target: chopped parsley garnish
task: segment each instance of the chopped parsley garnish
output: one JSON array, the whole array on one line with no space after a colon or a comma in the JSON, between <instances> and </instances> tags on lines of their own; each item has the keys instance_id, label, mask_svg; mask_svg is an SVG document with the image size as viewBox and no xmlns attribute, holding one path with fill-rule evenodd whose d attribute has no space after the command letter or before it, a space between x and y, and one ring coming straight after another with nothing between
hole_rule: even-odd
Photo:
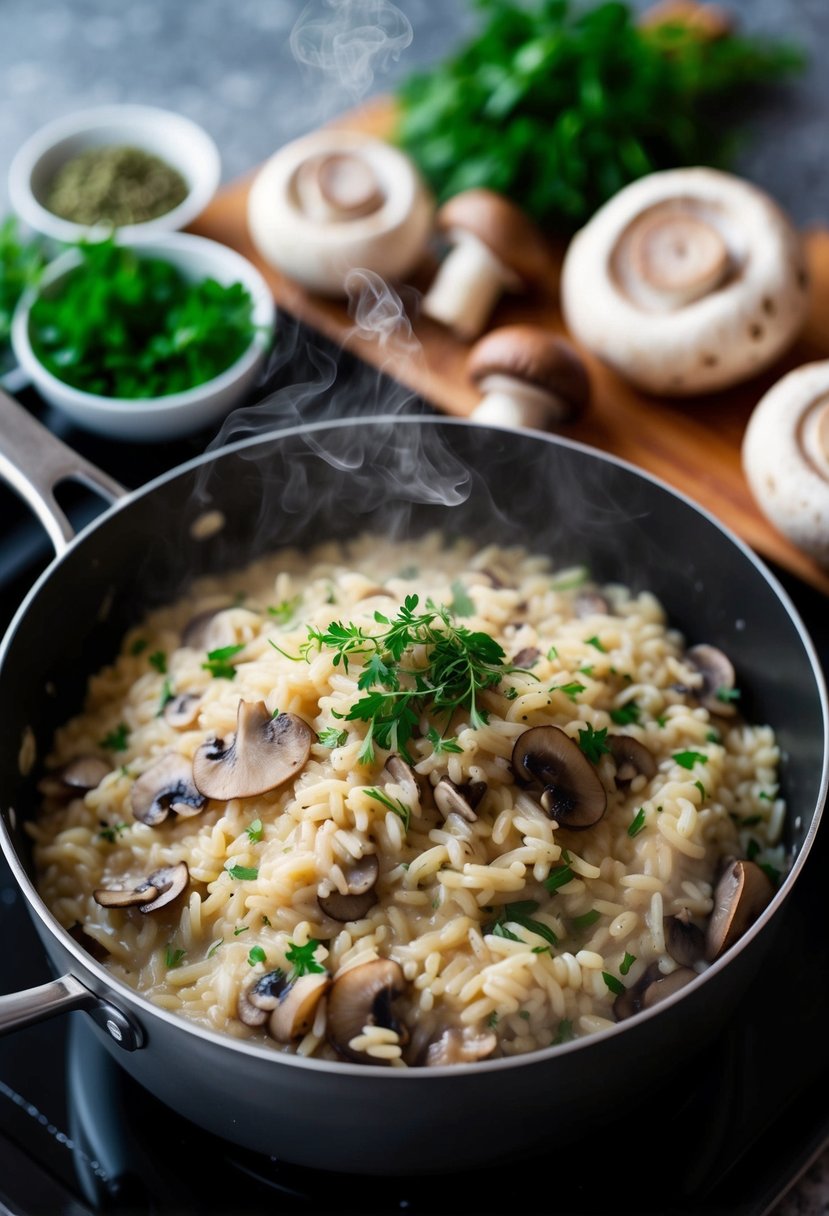
<instances>
[{"instance_id":1,"label":"chopped parsley garnish","mask_svg":"<svg viewBox=\"0 0 829 1216\"><path fill-rule=\"evenodd\" d=\"M126 822L109 825L103 825L97 834L99 838L103 839L111 843L116 841L120 833L128 829L130 825Z\"/></svg>"},{"instance_id":2,"label":"chopped parsley garnish","mask_svg":"<svg viewBox=\"0 0 829 1216\"><path fill-rule=\"evenodd\" d=\"M562 1019L559 1023L558 1030L556 1036L553 1040L552 1045L559 1045L571 1041L574 1037L572 1021L568 1019Z\"/></svg>"},{"instance_id":3,"label":"chopped parsley garnish","mask_svg":"<svg viewBox=\"0 0 829 1216\"><path fill-rule=\"evenodd\" d=\"M474 615L476 610L475 604L469 595L467 590L460 580L456 580L451 584L452 598L449 605L449 611L456 617L468 617Z\"/></svg>"},{"instance_id":4,"label":"chopped parsley garnish","mask_svg":"<svg viewBox=\"0 0 829 1216\"><path fill-rule=\"evenodd\" d=\"M330 749L342 746L348 740L348 732L345 730L339 730L335 727L326 727L318 733L318 740L320 744Z\"/></svg>"},{"instance_id":5,"label":"chopped parsley garnish","mask_svg":"<svg viewBox=\"0 0 829 1216\"><path fill-rule=\"evenodd\" d=\"M224 944L223 938L213 943L213 944L208 952L206 957L209 959L213 957L216 953L220 946Z\"/></svg>"},{"instance_id":6,"label":"chopped parsley garnish","mask_svg":"<svg viewBox=\"0 0 829 1216\"><path fill-rule=\"evenodd\" d=\"M737 688L719 687L716 692L716 699L724 703L732 703L740 699L741 695L741 691Z\"/></svg>"},{"instance_id":7,"label":"chopped parsley garnish","mask_svg":"<svg viewBox=\"0 0 829 1216\"><path fill-rule=\"evenodd\" d=\"M599 911L595 909L590 909L589 911L579 916L572 918L571 923L573 927L579 929L589 927L595 923L599 919L600 915Z\"/></svg>"},{"instance_id":8,"label":"chopped parsley garnish","mask_svg":"<svg viewBox=\"0 0 829 1216\"><path fill-rule=\"evenodd\" d=\"M585 640L585 644L591 645L602 653L607 653L606 649L598 637L595 635Z\"/></svg>"},{"instance_id":9,"label":"chopped parsley garnish","mask_svg":"<svg viewBox=\"0 0 829 1216\"><path fill-rule=\"evenodd\" d=\"M695 780L694 784L699 790L704 801L707 796L706 791L704 786L700 780Z\"/></svg>"},{"instance_id":10,"label":"chopped parsley garnish","mask_svg":"<svg viewBox=\"0 0 829 1216\"><path fill-rule=\"evenodd\" d=\"M164 709L169 702L174 699L174 692L170 678L166 677L163 684L161 694L159 700L159 705L156 713L156 717L162 716Z\"/></svg>"},{"instance_id":11,"label":"chopped parsley garnish","mask_svg":"<svg viewBox=\"0 0 829 1216\"><path fill-rule=\"evenodd\" d=\"M554 645L549 648L546 657L549 661L553 661L558 659L558 653L557 649Z\"/></svg>"},{"instance_id":12,"label":"chopped parsley garnish","mask_svg":"<svg viewBox=\"0 0 829 1216\"><path fill-rule=\"evenodd\" d=\"M227 872L233 879L242 880L255 880L258 876L258 868L239 865L225 866Z\"/></svg>"},{"instance_id":13,"label":"chopped parsley garnish","mask_svg":"<svg viewBox=\"0 0 829 1216\"><path fill-rule=\"evenodd\" d=\"M143 638L137 638L132 644L130 648L130 654L134 656L140 655L148 646L148 641Z\"/></svg>"},{"instance_id":14,"label":"chopped parsley garnish","mask_svg":"<svg viewBox=\"0 0 829 1216\"><path fill-rule=\"evenodd\" d=\"M167 658L165 652L159 650L152 653L148 656L148 662L158 673L163 675L167 673Z\"/></svg>"},{"instance_id":15,"label":"chopped parsley garnish","mask_svg":"<svg viewBox=\"0 0 829 1216\"><path fill-rule=\"evenodd\" d=\"M514 923L540 936L552 946L558 945L558 938L549 926L532 918L531 914L538 910L539 904L533 900L512 902L498 908L494 921L484 927L484 932L508 938L515 941L523 941L504 925L506 921Z\"/></svg>"},{"instance_id":16,"label":"chopped parsley garnish","mask_svg":"<svg viewBox=\"0 0 829 1216\"><path fill-rule=\"evenodd\" d=\"M254 843L261 841L263 834L263 825L260 818L255 818L248 826L245 830L250 841Z\"/></svg>"},{"instance_id":17,"label":"chopped parsley garnish","mask_svg":"<svg viewBox=\"0 0 829 1216\"><path fill-rule=\"evenodd\" d=\"M609 715L612 721L618 725L625 725L638 722L640 715L640 709L636 702L632 700L619 707L614 708L609 711Z\"/></svg>"},{"instance_id":18,"label":"chopped parsley garnish","mask_svg":"<svg viewBox=\"0 0 829 1216\"><path fill-rule=\"evenodd\" d=\"M284 600L274 606L269 606L267 609L268 614L283 626L289 624L295 617L302 601L302 595L297 595L289 599Z\"/></svg>"},{"instance_id":19,"label":"chopped parsley garnish","mask_svg":"<svg viewBox=\"0 0 829 1216\"><path fill-rule=\"evenodd\" d=\"M266 960L266 952L262 947L257 945L250 949L247 960L250 966L254 966L259 963L264 963Z\"/></svg>"},{"instance_id":20,"label":"chopped parsley garnish","mask_svg":"<svg viewBox=\"0 0 829 1216\"><path fill-rule=\"evenodd\" d=\"M494 1029L499 1019L499 1015L497 1011L492 1011L488 1017L486 1021L488 1028Z\"/></svg>"},{"instance_id":21,"label":"chopped parsley garnish","mask_svg":"<svg viewBox=\"0 0 829 1216\"><path fill-rule=\"evenodd\" d=\"M602 977L609 990L617 996L621 996L626 991L625 987L618 978L603 970Z\"/></svg>"},{"instance_id":22,"label":"chopped parsley garnish","mask_svg":"<svg viewBox=\"0 0 829 1216\"><path fill-rule=\"evenodd\" d=\"M566 864L557 867L553 869L545 880L543 885L552 895L561 887L567 884L573 880L574 874L570 866Z\"/></svg>"},{"instance_id":23,"label":"chopped parsley garnish","mask_svg":"<svg viewBox=\"0 0 829 1216\"><path fill-rule=\"evenodd\" d=\"M518 1012L520 1017L525 1020L529 1020L531 1016L530 1010L522 1010Z\"/></svg>"},{"instance_id":24,"label":"chopped parsley garnish","mask_svg":"<svg viewBox=\"0 0 829 1216\"><path fill-rule=\"evenodd\" d=\"M463 750L455 737L445 737L440 735L435 727L430 727L427 733L427 738L432 744L435 755L448 754L446 753L462 754Z\"/></svg>"},{"instance_id":25,"label":"chopped parsley garnish","mask_svg":"<svg viewBox=\"0 0 829 1216\"><path fill-rule=\"evenodd\" d=\"M104 748L113 751L122 751L128 748L129 729L125 723L121 722L114 730L110 732L100 741L100 745Z\"/></svg>"},{"instance_id":26,"label":"chopped parsley garnish","mask_svg":"<svg viewBox=\"0 0 829 1216\"><path fill-rule=\"evenodd\" d=\"M516 699L519 695L518 690L514 687L510 686L504 691L504 695L508 701L512 701Z\"/></svg>"},{"instance_id":27,"label":"chopped parsley garnish","mask_svg":"<svg viewBox=\"0 0 829 1216\"><path fill-rule=\"evenodd\" d=\"M661 728L665 728L667 721L667 717L664 715L660 715L655 718L656 724Z\"/></svg>"},{"instance_id":28,"label":"chopped parsley garnish","mask_svg":"<svg viewBox=\"0 0 829 1216\"><path fill-rule=\"evenodd\" d=\"M773 801L773 795L765 791L761 791L758 795L759 799L767 801Z\"/></svg>"},{"instance_id":29,"label":"chopped parsley garnish","mask_svg":"<svg viewBox=\"0 0 829 1216\"><path fill-rule=\"evenodd\" d=\"M237 926L234 930L234 936L236 937L250 930L250 926L243 925L241 926Z\"/></svg>"},{"instance_id":30,"label":"chopped parsley garnish","mask_svg":"<svg viewBox=\"0 0 829 1216\"><path fill-rule=\"evenodd\" d=\"M582 664L578 669L578 674L584 674L590 676L592 675L594 668L594 664Z\"/></svg>"},{"instance_id":31,"label":"chopped parsley garnish","mask_svg":"<svg viewBox=\"0 0 829 1216\"><path fill-rule=\"evenodd\" d=\"M165 958L165 964L168 969L176 968L180 965L186 954L186 949L173 949L169 944L166 949Z\"/></svg>"},{"instance_id":32,"label":"chopped parsley garnish","mask_svg":"<svg viewBox=\"0 0 829 1216\"><path fill-rule=\"evenodd\" d=\"M563 591L575 589L581 587L587 580L589 576L589 570L585 567L579 567L564 571L559 574L552 577L549 584L550 588L555 591Z\"/></svg>"},{"instance_id":33,"label":"chopped parsley garnish","mask_svg":"<svg viewBox=\"0 0 829 1216\"><path fill-rule=\"evenodd\" d=\"M202 669L209 671L214 678L235 679L236 669L228 660L234 657L245 648L245 643L218 648L207 653L206 662L201 664Z\"/></svg>"},{"instance_id":34,"label":"chopped parsley garnish","mask_svg":"<svg viewBox=\"0 0 829 1216\"><path fill-rule=\"evenodd\" d=\"M607 743L607 727L595 732L593 728L589 723L585 729L580 729L578 733L578 745L588 760L595 764L599 761L602 755L611 751Z\"/></svg>"},{"instance_id":35,"label":"chopped parsley garnish","mask_svg":"<svg viewBox=\"0 0 829 1216\"><path fill-rule=\"evenodd\" d=\"M300 647L301 657L309 661L311 654L325 648L334 649L333 665L348 669L350 658L362 660L364 667L357 681L361 695L345 716L347 720L366 722L369 727L358 757L361 764L374 761L374 746L396 751L408 759L407 744L423 711L445 716L447 723L457 709L467 710L472 728L484 726L488 719L478 700L480 693L497 685L513 668L506 664L503 648L488 634L454 624L450 609L427 602L425 611L418 611L420 597L411 594L392 619L376 611L373 619L383 628L374 634L357 625L334 620L324 630L309 626L307 641ZM404 660L417 647L425 656L425 665L414 668Z\"/></svg>"},{"instance_id":36,"label":"chopped parsley garnish","mask_svg":"<svg viewBox=\"0 0 829 1216\"><path fill-rule=\"evenodd\" d=\"M640 807L627 829L627 833L631 839L644 829L645 825L645 812L644 807Z\"/></svg>"},{"instance_id":37,"label":"chopped parsley garnish","mask_svg":"<svg viewBox=\"0 0 829 1216\"><path fill-rule=\"evenodd\" d=\"M311 939L304 945L299 945L289 940L290 949L286 953L286 960L292 964L291 978L295 979L308 974L325 972L325 967L316 960L314 956L320 944L318 940Z\"/></svg>"},{"instance_id":38,"label":"chopped parsley garnish","mask_svg":"<svg viewBox=\"0 0 829 1216\"><path fill-rule=\"evenodd\" d=\"M626 952L619 968L621 975L626 976L634 962L636 961L636 957L628 952Z\"/></svg>"},{"instance_id":39,"label":"chopped parsley garnish","mask_svg":"<svg viewBox=\"0 0 829 1216\"><path fill-rule=\"evenodd\" d=\"M370 797L377 801L382 805L402 819L406 831L409 828L411 815L410 808L400 801L392 799L381 791L375 788L367 788L365 792Z\"/></svg>"},{"instance_id":40,"label":"chopped parsley garnish","mask_svg":"<svg viewBox=\"0 0 829 1216\"><path fill-rule=\"evenodd\" d=\"M705 754L691 750L687 750L671 754L674 761L682 767L690 771L697 763L704 764L708 762L708 758Z\"/></svg>"},{"instance_id":41,"label":"chopped parsley garnish","mask_svg":"<svg viewBox=\"0 0 829 1216\"><path fill-rule=\"evenodd\" d=\"M570 700L575 701L577 696L585 690L586 686L577 681L573 681L564 684L551 686L549 692L560 692L567 696Z\"/></svg>"}]
</instances>

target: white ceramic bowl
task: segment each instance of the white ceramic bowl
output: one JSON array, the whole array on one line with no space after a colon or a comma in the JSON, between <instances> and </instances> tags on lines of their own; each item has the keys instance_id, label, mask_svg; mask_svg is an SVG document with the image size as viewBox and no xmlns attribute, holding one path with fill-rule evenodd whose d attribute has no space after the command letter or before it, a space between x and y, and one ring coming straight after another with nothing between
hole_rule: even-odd
<instances>
[{"instance_id":1,"label":"white ceramic bowl","mask_svg":"<svg viewBox=\"0 0 829 1216\"><path fill-rule=\"evenodd\" d=\"M215 194L222 173L219 153L214 141L202 128L181 114L154 107L127 104L94 108L62 116L36 131L18 150L10 166L8 182L10 205L31 229L58 242L73 243L87 236L100 240L107 230L66 221L48 210L44 201L57 171L72 158L89 149L104 146L133 146L160 157L182 174L188 186L188 194L179 205L163 215L143 223L123 226L118 231L122 239L183 229L198 216Z\"/></svg>"},{"instance_id":2,"label":"white ceramic bowl","mask_svg":"<svg viewBox=\"0 0 829 1216\"><path fill-rule=\"evenodd\" d=\"M275 320L275 307L271 290L257 269L244 257L220 243L188 234L174 233L152 239L127 242L138 255L167 259L191 281L211 277L226 286L240 281L250 292L253 302L253 321L257 329L248 350L221 374L196 387L162 397L130 400L104 397L85 392L63 382L46 369L33 351L29 330L30 310L39 292L62 277L78 264L82 255L76 250L68 250L48 265L37 289L30 289L20 298L13 318L11 340L16 360L42 398L87 430L116 439L144 442L180 437L216 423L241 401L254 384L263 366Z\"/></svg>"}]
</instances>

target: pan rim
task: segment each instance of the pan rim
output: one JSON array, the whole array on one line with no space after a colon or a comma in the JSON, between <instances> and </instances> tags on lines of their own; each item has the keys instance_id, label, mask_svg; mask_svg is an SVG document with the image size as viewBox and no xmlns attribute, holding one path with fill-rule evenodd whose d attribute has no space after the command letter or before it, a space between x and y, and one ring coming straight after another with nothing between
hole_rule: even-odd
<instances>
[{"instance_id":1,"label":"pan rim","mask_svg":"<svg viewBox=\"0 0 829 1216\"><path fill-rule=\"evenodd\" d=\"M801 845L783 882L760 917L730 950L680 990L657 1005L609 1027L566 1043L508 1057L425 1069L385 1069L347 1062L302 1057L255 1044L212 1030L159 1007L109 973L75 942L47 908L14 849L4 818L0 815L0 847L29 906L42 925L81 966L81 983L85 972L95 977L95 994L118 1000L152 1020L158 1018L177 1033L191 1034L214 1046L262 1060L334 1075L394 1079L391 1083L410 1084L430 1078L474 1076L525 1067L605 1043L634 1028L646 1025L651 1019L695 993L743 952L778 914L798 878L816 838L829 790L829 703L826 680L815 645L791 597L762 558L704 506L660 478L615 455L561 435L509 426L485 426L461 417L379 414L326 420L276 429L206 450L130 492L102 512L73 538L65 551L50 562L24 598L0 642L0 675L18 627L34 601L59 565L117 513L166 484L229 455L285 439L300 438L326 431L369 426L463 427L532 437L623 469L680 502L719 531L766 582L785 611L809 660L821 711L823 744L820 784L813 814Z\"/></svg>"}]
</instances>

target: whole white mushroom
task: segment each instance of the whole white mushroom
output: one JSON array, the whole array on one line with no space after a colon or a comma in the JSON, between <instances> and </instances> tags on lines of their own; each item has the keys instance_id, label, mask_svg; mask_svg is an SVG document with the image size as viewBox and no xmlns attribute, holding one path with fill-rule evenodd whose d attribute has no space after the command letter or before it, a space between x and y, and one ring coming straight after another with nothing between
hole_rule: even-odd
<instances>
[{"instance_id":1,"label":"whole white mushroom","mask_svg":"<svg viewBox=\"0 0 829 1216\"><path fill-rule=\"evenodd\" d=\"M352 269L370 270L391 281L404 278L424 256L433 225L434 201L409 156L386 142L357 131L321 129L281 147L261 168L254 179L248 198L248 230L259 253L269 264L312 291L334 297L346 295L345 280Z\"/></svg>"},{"instance_id":2,"label":"whole white mushroom","mask_svg":"<svg viewBox=\"0 0 829 1216\"><path fill-rule=\"evenodd\" d=\"M742 444L742 465L751 491L760 509L779 531L823 566L829 566L829 364L829 360L804 364L783 376L760 400L751 414Z\"/></svg>"},{"instance_id":3,"label":"whole white mushroom","mask_svg":"<svg viewBox=\"0 0 829 1216\"><path fill-rule=\"evenodd\" d=\"M789 219L765 192L736 176L706 167L655 172L622 189L573 237L564 259L561 286L562 310L571 335L628 380L651 393L677 396L707 393L738 383L765 369L792 344L806 320L808 283L800 238Z\"/></svg>"}]
</instances>

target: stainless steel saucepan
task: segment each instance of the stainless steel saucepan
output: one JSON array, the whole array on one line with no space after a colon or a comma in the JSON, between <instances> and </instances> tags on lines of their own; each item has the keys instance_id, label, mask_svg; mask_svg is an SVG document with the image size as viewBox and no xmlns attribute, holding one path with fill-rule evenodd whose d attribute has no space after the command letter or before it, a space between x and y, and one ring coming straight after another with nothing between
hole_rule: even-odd
<instances>
[{"instance_id":1,"label":"stainless steel saucepan","mask_svg":"<svg viewBox=\"0 0 829 1216\"><path fill-rule=\"evenodd\" d=\"M39 427L17 403L0 399L0 470L38 513L58 552L10 624L0 652L0 841L57 978L41 988L0 998L0 1032L70 1009L86 1009L102 1040L136 1080L192 1122L240 1145L302 1165L373 1174L452 1170L515 1155L535 1144L579 1134L701 1052L724 1024L768 950L777 922L815 838L827 788L827 706L824 680L812 643L784 590L745 546L696 505L638 470L598 452L550 435L494 429L432 416L358 418L272 433L205 454L129 495ZM344 539L366 530L401 539L435 528L498 544L524 544L562 564L587 564L595 578L653 590L689 643L708 642L727 652L739 674L746 718L773 725L783 754L782 791L789 805L786 842L792 864L771 905L733 948L675 997L601 1033L529 1055L433 1069L392 1070L288 1056L208 1031L158 1008L116 980L57 923L37 893L24 821L36 813L38 768L56 726L80 709L88 675L113 657L125 630L155 606L179 596L195 575L236 569L280 545ZM74 476L110 497L113 504L76 538L53 498L55 483Z\"/></svg>"}]
</instances>

